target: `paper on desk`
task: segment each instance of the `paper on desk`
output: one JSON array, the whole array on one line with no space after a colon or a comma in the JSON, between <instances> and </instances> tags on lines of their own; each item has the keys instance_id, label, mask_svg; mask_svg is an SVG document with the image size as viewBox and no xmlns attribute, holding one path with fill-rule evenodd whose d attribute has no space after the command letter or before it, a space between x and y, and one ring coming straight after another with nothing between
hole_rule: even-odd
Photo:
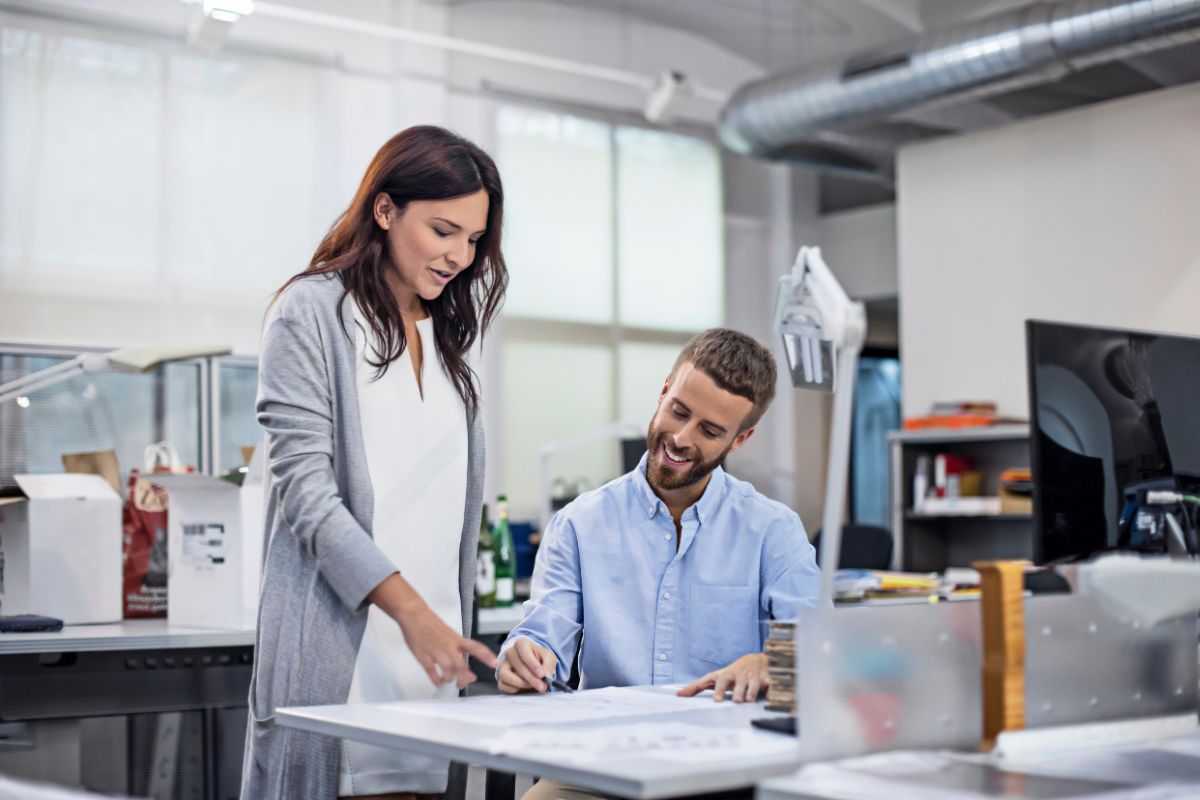
<instances>
[{"instance_id":1,"label":"paper on desk","mask_svg":"<svg viewBox=\"0 0 1200 800\"><path fill-rule=\"evenodd\" d=\"M589 728L538 726L511 728L502 735L492 751L512 756L559 762L589 762L643 756L680 763L699 764L758 757L775 753L798 752L795 739L743 728L715 728L676 722L641 722Z\"/></svg>"},{"instance_id":2,"label":"paper on desk","mask_svg":"<svg viewBox=\"0 0 1200 800\"><path fill-rule=\"evenodd\" d=\"M491 696L439 701L412 701L388 705L400 711L461 720L503 728L533 724L549 725L693 710L712 710L716 705L710 696L678 697L670 693L623 687L609 687L564 694L557 692L510 696Z\"/></svg>"}]
</instances>

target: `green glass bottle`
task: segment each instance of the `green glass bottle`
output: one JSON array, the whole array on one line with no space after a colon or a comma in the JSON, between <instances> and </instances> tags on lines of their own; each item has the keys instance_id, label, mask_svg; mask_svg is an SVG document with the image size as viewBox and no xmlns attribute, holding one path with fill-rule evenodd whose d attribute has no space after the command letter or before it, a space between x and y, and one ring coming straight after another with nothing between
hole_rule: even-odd
<instances>
[{"instance_id":1,"label":"green glass bottle","mask_svg":"<svg viewBox=\"0 0 1200 800\"><path fill-rule=\"evenodd\" d=\"M495 551L495 605L499 607L507 607L512 605L514 601L515 577L515 553L509 524L507 498L502 495L497 498L497 510L498 518L492 533Z\"/></svg>"},{"instance_id":2,"label":"green glass bottle","mask_svg":"<svg viewBox=\"0 0 1200 800\"><path fill-rule=\"evenodd\" d=\"M482 514L479 540L477 552L476 589L476 596L479 607L484 608L493 608L496 604L496 554L495 543L489 523L488 506L484 504Z\"/></svg>"}]
</instances>

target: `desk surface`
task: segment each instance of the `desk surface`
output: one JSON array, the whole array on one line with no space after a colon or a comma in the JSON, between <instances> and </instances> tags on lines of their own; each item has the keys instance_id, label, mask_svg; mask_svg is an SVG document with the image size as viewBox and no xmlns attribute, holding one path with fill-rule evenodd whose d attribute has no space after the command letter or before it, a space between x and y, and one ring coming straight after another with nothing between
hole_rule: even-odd
<instances>
[{"instance_id":1,"label":"desk surface","mask_svg":"<svg viewBox=\"0 0 1200 800\"><path fill-rule=\"evenodd\" d=\"M167 619L148 619L144 620L128 620L115 624L65 626L61 631L50 633L0 633L0 655L31 653L77 651L106 651L236 646L253 646L255 637L254 630L205 629L172 625Z\"/></svg>"},{"instance_id":2,"label":"desk surface","mask_svg":"<svg viewBox=\"0 0 1200 800\"><path fill-rule=\"evenodd\" d=\"M409 750L509 772L547 777L599 792L643 800L748 787L760 778L792 772L799 763L799 747L779 752L780 735L750 728L750 719L777 715L766 711L761 703L731 706L575 723L579 730L629 723L671 724L681 722L705 727L745 729L754 737L761 737L769 753L698 765L648 752L612 763L602 761L565 763L529 756L490 752L506 728L403 710L403 703L324 706L277 710L279 724L308 731L357 740L376 745Z\"/></svg>"}]
</instances>

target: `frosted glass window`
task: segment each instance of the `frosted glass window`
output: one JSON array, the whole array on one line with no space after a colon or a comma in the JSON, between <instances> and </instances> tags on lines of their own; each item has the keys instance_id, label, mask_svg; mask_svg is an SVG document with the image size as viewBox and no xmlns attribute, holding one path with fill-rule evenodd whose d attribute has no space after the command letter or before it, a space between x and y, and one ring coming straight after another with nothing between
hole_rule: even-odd
<instances>
[{"instance_id":1,"label":"frosted glass window","mask_svg":"<svg viewBox=\"0 0 1200 800\"><path fill-rule=\"evenodd\" d=\"M162 72L160 58L149 50L67 36L50 37L33 31L5 28L2 33L0 72L0 120L4 120L0 169L0 195L4 198L0 237L5 242L0 267L8 287L75 295L84 279L91 296L154 296L161 202L158 166L161 158Z\"/></svg>"},{"instance_id":2,"label":"frosted glass window","mask_svg":"<svg viewBox=\"0 0 1200 800\"><path fill-rule=\"evenodd\" d=\"M314 68L272 63L225 60L177 55L170 58L168 182L172 189L167 266L173 284L191 292L192 299L227 303L232 286L242 302L260 306L288 277L304 269L329 222L318 211L317 169L327 155L319 145L318 71Z\"/></svg>"},{"instance_id":3,"label":"frosted glass window","mask_svg":"<svg viewBox=\"0 0 1200 800\"><path fill-rule=\"evenodd\" d=\"M695 138L637 128L617 128L617 179L619 294L619 320L622 325L679 331L701 330L721 323L723 304L723 225L719 152L714 146Z\"/></svg>"},{"instance_id":4,"label":"frosted glass window","mask_svg":"<svg viewBox=\"0 0 1200 800\"><path fill-rule=\"evenodd\" d=\"M619 372L620 376L619 403L621 420L649 424L656 410L658 398L665 379L669 374L683 345L626 343L621 345L619 352Z\"/></svg>"},{"instance_id":5,"label":"frosted glass window","mask_svg":"<svg viewBox=\"0 0 1200 800\"><path fill-rule=\"evenodd\" d=\"M138 374L106 372L80 375L30 393L26 407L14 402L0 404L0 487L13 486L15 473L62 473L62 453L115 450L123 479L131 468L142 468L144 447L163 438L175 445L184 464L200 466L201 434L200 362L189 361L166 364L151 372ZM66 357L0 353L0 382L11 380L63 361Z\"/></svg>"},{"instance_id":6,"label":"frosted glass window","mask_svg":"<svg viewBox=\"0 0 1200 800\"><path fill-rule=\"evenodd\" d=\"M241 466L244 462L242 448L247 446L262 447L265 431L257 424L256 407L258 372L257 363L226 359L219 362L219 395L217 399L219 419L219 436L217 442L215 471L219 474L225 470Z\"/></svg>"},{"instance_id":7,"label":"frosted glass window","mask_svg":"<svg viewBox=\"0 0 1200 800\"><path fill-rule=\"evenodd\" d=\"M610 347L569 343L510 341L505 343L503 359L503 402L505 426L503 436L504 485L496 487L498 492L507 492L514 519L537 519L539 476L539 451L545 444L578 436L612 421L611 399L613 375L613 353ZM616 440L605 440L558 456L551 463L551 478L561 478L572 486L580 482L593 488L616 476L619 471Z\"/></svg>"},{"instance_id":8,"label":"frosted glass window","mask_svg":"<svg viewBox=\"0 0 1200 800\"><path fill-rule=\"evenodd\" d=\"M496 154L505 189L505 257L511 274L505 309L511 315L601 323L613 321L612 260L612 151L610 126L562 114L504 107L498 111Z\"/></svg>"}]
</instances>

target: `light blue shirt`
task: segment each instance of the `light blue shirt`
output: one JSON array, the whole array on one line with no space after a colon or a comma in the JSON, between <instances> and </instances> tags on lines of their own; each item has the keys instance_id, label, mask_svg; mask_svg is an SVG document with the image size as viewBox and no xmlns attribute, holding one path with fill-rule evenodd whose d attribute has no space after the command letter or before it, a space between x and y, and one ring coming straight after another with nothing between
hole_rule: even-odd
<instances>
[{"instance_id":1,"label":"light blue shirt","mask_svg":"<svg viewBox=\"0 0 1200 800\"><path fill-rule=\"evenodd\" d=\"M581 688L690 682L749 653L762 652L766 619L794 619L798 608L816 606L819 590L819 570L801 521L794 512L717 467L700 499L683 513L678 550L675 525L666 506L652 491L645 476L646 455L635 470L578 498L554 516L543 535L533 576L531 598L524 606L525 618L504 643L505 652L518 637L526 637L556 653L558 678L567 681L582 631Z\"/></svg>"}]
</instances>

